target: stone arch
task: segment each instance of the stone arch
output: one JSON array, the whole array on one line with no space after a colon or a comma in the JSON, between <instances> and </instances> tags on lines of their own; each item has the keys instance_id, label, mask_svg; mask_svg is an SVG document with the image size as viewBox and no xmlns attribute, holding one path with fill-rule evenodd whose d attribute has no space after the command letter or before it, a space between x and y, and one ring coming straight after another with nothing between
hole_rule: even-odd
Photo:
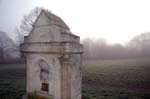
<instances>
[{"instance_id":1,"label":"stone arch","mask_svg":"<svg viewBox=\"0 0 150 99\"><path fill-rule=\"evenodd\" d=\"M34 68L35 70L35 74L38 75L38 78L40 82L39 81L40 89L40 90L45 92L49 92L50 83L49 85L49 83L52 78L52 76L51 63L50 65L44 57L36 57L34 60L34 64L36 68Z\"/></svg>"},{"instance_id":2,"label":"stone arch","mask_svg":"<svg viewBox=\"0 0 150 99\"><path fill-rule=\"evenodd\" d=\"M50 67L48 63L43 59L39 59L41 60L38 60L38 65L40 69L40 77L41 81L46 82L48 82L50 79L49 80L50 76L49 78L50 74Z\"/></svg>"}]
</instances>

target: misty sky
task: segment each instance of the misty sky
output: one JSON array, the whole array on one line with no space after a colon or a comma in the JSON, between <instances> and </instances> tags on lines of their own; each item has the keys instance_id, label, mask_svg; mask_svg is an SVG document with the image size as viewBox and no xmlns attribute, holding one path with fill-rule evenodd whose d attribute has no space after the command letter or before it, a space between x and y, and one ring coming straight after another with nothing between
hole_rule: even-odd
<instances>
[{"instance_id":1,"label":"misty sky","mask_svg":"<svg viewBox=\"0 0 150 99\"><path fill-rule=\"evenodd\" d=\"M15 33L14 31L16 26L20 26L19 25L23 16L28 13L36 6L44 7L48 9L55 14L61 17L68 25L71 29L72 32L78 35L82 38L90 37L99 38L105 38L108 42L115 43L125 43L129 40L134 36L145 32L150 32L150 0L0 0L0 30L7 32L11 37L14 37Z\"/></svg>"}]
</instances>

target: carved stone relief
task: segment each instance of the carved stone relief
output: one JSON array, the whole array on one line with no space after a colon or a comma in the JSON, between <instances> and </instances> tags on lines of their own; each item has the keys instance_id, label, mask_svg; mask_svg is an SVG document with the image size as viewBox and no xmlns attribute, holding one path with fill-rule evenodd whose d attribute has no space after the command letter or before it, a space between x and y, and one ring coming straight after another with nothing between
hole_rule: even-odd
<instances>
[{"instance_id":1,"label":"carved stone relief","mask_svg":"<svg viewBox=\"0 0 150 99\"><path fill-rule=\"evenodd\" d=\"M49 65L45 60L41 59L39 61L39 65L38 63L40 70L40 80L43 82L48 82L51 78L52 75L50 74L52 74L50 70L51 70Z\"/></svg>"}]
</instances>

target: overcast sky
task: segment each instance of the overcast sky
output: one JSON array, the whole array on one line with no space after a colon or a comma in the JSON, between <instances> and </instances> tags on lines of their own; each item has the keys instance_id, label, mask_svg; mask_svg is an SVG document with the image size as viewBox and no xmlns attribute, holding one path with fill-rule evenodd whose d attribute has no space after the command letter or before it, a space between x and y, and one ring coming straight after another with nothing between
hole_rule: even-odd
<instances>
[{"instance_id":1,"label":"overcast sky","mask_svg":"<svg viewBox=\"0 0 150 99\"><path fill-rule=\"evenodd\" d=\"M82 38L90 37L97 38L105 38L108 42L113 43L125 43L133 37L141 33L148 32L150 31L150 0L0 0L0 30L7 32L11 37L14 37L15 33L14 32L15 27L19 25L23 16L28 13L36 6L44 7L50 10L55 14L61 17L67 24L71 29L73 33L78 35Z\"/></svg>"}]
</instances>

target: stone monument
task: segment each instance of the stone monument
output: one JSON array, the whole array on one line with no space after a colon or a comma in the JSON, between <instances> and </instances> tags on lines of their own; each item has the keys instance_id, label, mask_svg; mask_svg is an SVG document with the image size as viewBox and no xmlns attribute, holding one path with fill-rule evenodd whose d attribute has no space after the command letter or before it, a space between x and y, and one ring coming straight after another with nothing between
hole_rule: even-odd
<instances>
[{"instance_id":1,"label":"stone monument","mask_svg":"<svg viewBox=\"0 0 150 99\"><path fill-rule=\"evenodd\" d=\"M27 94L30 93L35 92L38 94L51 99L81 99L81 69L82 59L83 47L80 43L80 39L79 36L77 36L71 33L69 28L61 18L43 9L33 25L33 28L29 35L24 38L24 43L21 44L21 50L24 55L25 53L27 65L27 87L26 85Z\"/></svg>"}]
</instances>

